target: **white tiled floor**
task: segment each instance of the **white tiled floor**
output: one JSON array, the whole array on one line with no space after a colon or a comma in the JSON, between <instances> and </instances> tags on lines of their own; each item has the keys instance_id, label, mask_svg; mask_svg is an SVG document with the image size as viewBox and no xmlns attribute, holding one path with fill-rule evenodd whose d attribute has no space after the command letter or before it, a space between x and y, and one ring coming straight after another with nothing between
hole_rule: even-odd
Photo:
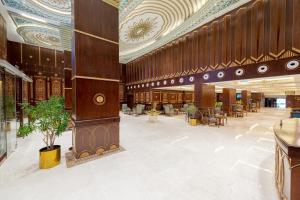
<instances>
[{"instance_id":1,"label":"white tiled floor","mask_svg":"<svg viewBox=\"0 0 300 200\"><path fill-rule=\"evenodd\" d=\"M147 116L134 117L121 115L121 145L125 148L123 152L102 158L67 170L63 156L61 165L50 170L38 170L38 150L43 146L39 135L34 135L24 140L19 140L19 148L6 161L0 168L0 200L88 200L92 199L107 200L237 200L278 200L274 182L274 143L272 127L275 122L288 117L288 111L284 110L266 109L258 113L250 113L243 119L229 119L228 125L220 128L204 126L191 127L180 117L168 117L160 116L158 123L149 123ZM57 140L62 146L64 153L71 144L71 133L69 132Z\"/></svg>"}]
</instances>

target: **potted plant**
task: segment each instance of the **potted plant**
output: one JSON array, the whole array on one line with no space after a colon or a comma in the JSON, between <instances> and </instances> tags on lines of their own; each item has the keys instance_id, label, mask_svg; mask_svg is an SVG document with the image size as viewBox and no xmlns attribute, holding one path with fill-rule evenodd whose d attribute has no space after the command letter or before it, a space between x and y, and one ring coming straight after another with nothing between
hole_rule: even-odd
<instances>
[{"instance_id":1,"label":"potted plant","mask_svg":"<svg viewBox=\"0 0 300 200\"><path fill-rule=\"evenodd\" d=\"M188 117L189 123L190 125L195 126L197 125L197 121L196 116L195 116L198 109L197 108L195 105L190 105L187 109L188 116L189 118Z\"/></svg>"},{"instance_id":2,"label":"potted plant","mask_svg":"<svg viewBox=\"0 0 300 200\"><path fill-rule=\"evenodd\" d=\"M34 132L38 131L42 133L44 144L45 142L45 147L39 150L40 154L40 169L46 169L51 168L59 164L61 155L60 146L55 144L55 139L63 133L66 129L68 125L69 118L69 114L64 111L64 99L61 97L51 97L49 100L40 102L35 106L32 106L27 103L22 104L22 108L29 118L29 122L20 127L18 131L18 136L25 137Z\"/></svg>"}]
</instances>

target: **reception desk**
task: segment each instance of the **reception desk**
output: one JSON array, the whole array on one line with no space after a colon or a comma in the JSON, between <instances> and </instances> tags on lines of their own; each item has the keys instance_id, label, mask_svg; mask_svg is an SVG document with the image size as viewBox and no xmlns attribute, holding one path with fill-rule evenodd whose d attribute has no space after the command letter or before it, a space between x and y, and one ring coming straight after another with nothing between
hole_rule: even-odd
<instances>
[{"instance_id":1,"label":"reception desk","mask_svg":"<svg viewBox=\"0 0 300 200\"><path fill-rule=\"evenodd\" d=\"M287 119L275 125L274 128L276 144L275 165L275 179L278 192L281 200L300 200L300 119Z\"/></svg>"}]
</instances>

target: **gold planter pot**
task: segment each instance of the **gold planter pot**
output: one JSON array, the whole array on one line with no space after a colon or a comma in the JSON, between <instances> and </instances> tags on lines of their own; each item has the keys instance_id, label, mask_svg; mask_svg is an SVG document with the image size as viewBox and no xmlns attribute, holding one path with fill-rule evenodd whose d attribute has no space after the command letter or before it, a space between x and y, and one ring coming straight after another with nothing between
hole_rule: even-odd
<instances>
[{"instance_id":1,"label":"gold planter pot","mask_svg":"<svg viewBox=\"0 0 300 200\"><path fill-rule=\"evenodd\" d=\"M197 126L197 119L191 119L190 117L189 122L189 124L192 126Z\"/></svg>"},{"instance_id":2,"label":"gold planter pot","mask_svg":"<svg viewBox=\"0 0 300 200\"><path fill-rule=\"evenodd\" d=\"M40 169L48 169L57 166L59 163L60 165L61 153L61 147L59 145L55 145L53 150L47 150L47 148L45 147L39 150L40 154Z\"/></svg>"}]
</instances>

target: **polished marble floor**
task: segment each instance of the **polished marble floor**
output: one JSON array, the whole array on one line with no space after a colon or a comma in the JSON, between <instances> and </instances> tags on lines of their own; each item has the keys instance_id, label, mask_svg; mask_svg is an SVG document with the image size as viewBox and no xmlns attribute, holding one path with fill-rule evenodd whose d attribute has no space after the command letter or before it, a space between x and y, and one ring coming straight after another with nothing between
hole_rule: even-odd
<instances>
[{"instance_id":1,"label":"polished marble floor","mask_svg":"<svg viewBox=\"0 0 300 200\"><path fill-rule=\"evenodd\" d=\"M274 142L272 125L281 119L288 118L288 110L265 109L258 113L250 113L243 119L230 118L227 125L221 128L204 126L191 127L185 122L183 117L168 117L160 116L157 123L149 123L146 115L138 117L121 115L121 144L126 151L115 154L81 165L67 169L63 156L61 165L50 170L38 170L38 149L42 147L41 137L37 134L25 139L18 140L18 148L6 161L0 168L0 199L7 200L103 200L235 200L278 200L274 182ZM57 140L62 146L64 154L71 145L71 133L67 132Z\"/></svg>"}]
</instances>

